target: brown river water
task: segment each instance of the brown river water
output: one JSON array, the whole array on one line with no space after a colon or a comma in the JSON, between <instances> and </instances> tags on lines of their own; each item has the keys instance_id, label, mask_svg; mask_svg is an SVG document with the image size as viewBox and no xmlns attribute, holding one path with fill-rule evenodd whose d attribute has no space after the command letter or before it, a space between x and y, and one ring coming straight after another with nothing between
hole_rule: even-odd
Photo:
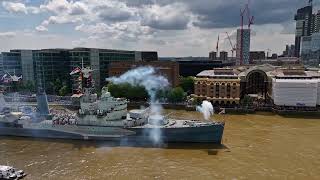
<instances>
[{"instance_id":1,"label":"brown river water","mask_svg":"<svg viewBox=\"0 0 320 180\"><path fill-rule=\"evenodd\" d=\"M320 117L296 118L287 118L273 114L263 113L251 115L215 115L215 119L226 122L223 140L223 146L207 147L202 147L191 145L171 145L166 148L144 147L135 147L128 145L119 146L115 145L91 142L34 139L26 138L0 138L0 164L8 164L24 170L29 174L25 179L78 179L169 179L228 179L232 180L241 179L320 179ZM187 118L201 118L200 114L195 112L177 111L169 111L174 113L172 117Z\"/></svg>"}]
</instances>

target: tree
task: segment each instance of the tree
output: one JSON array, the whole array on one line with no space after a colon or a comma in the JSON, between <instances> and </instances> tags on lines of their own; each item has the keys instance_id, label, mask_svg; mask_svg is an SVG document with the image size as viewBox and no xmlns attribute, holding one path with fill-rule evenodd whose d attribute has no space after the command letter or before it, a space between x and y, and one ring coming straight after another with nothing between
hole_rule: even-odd
<instances>
[{"instance_id":1,"label":"tree","mask_svg":"<svg viewBox=\"0 0 320 180\"><path fill-rule=\"evenodd\" d=\"M35 86L33 82L29 81L28 80L24 87L26 91L31 92L35 92Z\"/></svg>"},{"instance_id":2,"label":"tree","mask_svg":"<svg viewBox=\"0 0 320 180\"><path fill-rule=\"evenodd\" d=\"M133 86L127 83L119 84L108 83L108 89L112 96L117 97L123 97L132 100L145 100L148 98L148 94L144 87L138 86Z\"/></svg>"},{"instance_id":3,"label":"tree","mask_svg":"<svg viewBox=\"0 0 320 180\"><path fill-rule=\"evenodd\" d=\"M68 87L69 86L65 85L61 88L60 88L59 92L59 96L66 96L68 93Z\"/></svg>"},{"instance_id":4,"label":"tree","mask_svg":"<svg viewBox=\"0 0 320 180\"><path fill-rule=\"evenodd\" d=\"M178 103L176 102L181 102L185 100L186 94L182 88L180 87L176 87L178 88L174 88L170 90L167 96L169 102Z\"/></svg>"},{"instance_id":5,"label":"tree","mask_svg":"<svg viewBox=\"0 0 320 180\"><path fill-rule=\"evenodd\" d=\"M56 79L55 80L50 82L47 88L49 93L51 93L51 92L55 94L59 94L60 89L63 87L62 81L58 78Z\"/></svg>"},{"instance_id":6,"label":"tree","mask_svg":"<svg viewBox=\"0 0 320 180\"><path fill-rule=\"evenodd\" d=\"M190 77L182 77L181 82L180 80L180 85L184 91L188 93L189 94L193 93L194 91L194 77L188 76Z\"/></svg>"}]
</instances>

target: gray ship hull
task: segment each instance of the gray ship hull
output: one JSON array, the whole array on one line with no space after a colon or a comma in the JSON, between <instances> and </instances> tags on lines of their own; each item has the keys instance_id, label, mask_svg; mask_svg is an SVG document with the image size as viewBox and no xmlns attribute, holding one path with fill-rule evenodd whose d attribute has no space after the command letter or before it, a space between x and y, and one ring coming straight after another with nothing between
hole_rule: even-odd
<instances>
[{"instance_id":1,"label":"gray ship hull","mask_svg":"<svg viewBox=\"0 0 320 180\"><path fill-rule=\"evenodd\" d=\"M109 127L110 129L109 133L105 133L89 134L81 132L73 131L61 131L54 129L32 129L12 127L0 127L0 136L10 136L27 137L40 138L61 139L84 140L111 141L118 141L139 142L148 143L146 142L154 143L152 136L154 129L152 128L121 128L126 133L117 134L119 133L111 133L115 131L114 127ZM205 126L201 127L169 128L160 128L155 130L159 133L159 142L174 143L178 142L181 143L210 143L221 144L223 133L224 125L219 125ZM104 128L108 130L108 126ZM118 128L116 131L120 130Z\"/></svg>"}]
</instances>

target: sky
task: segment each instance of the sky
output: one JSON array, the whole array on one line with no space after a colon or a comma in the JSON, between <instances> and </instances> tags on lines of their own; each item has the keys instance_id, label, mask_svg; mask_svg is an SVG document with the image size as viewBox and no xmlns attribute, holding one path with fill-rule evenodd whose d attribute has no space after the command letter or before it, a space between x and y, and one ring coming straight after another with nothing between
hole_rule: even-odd
<instances>
[{"instance_id":1,"label":"sky","mask_svg":"<svg viewBox=\"0 0 320 180\"><path fill-rule=\"evenodd\" d=\"M219 34L220 38L219 50L231 51L231 47L225 32L229 33L235 46L236 30L240 25L240 10L246 4L248 0L0 0L0 52L12 49L70 48L79 47L104 48L130 50L158 51L159 56L163 57L170 56L208 56L209 51L215 50ZM286 44L293 44L295 28L294 15L297 9L307 4L308 0L250 0L250 14L254 16L254 25L252 25L251 50L271 51L273 53L281 53L284 49ZM320 2L316 1L314 5L318 6Z\"/></svg>"}]
</instances>

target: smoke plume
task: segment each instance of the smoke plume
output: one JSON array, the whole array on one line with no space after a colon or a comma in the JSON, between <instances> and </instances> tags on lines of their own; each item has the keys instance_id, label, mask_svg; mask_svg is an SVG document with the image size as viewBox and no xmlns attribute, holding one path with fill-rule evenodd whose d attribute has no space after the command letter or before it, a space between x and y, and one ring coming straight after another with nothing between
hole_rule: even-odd
<instances>
[{"instance_id":1,"label":"smoke plume","mask_svg":"<svg viewBox=\"0 0 320 180\"><path fill-rule=\"evenodd\" d=\"M162 111L162 106L157 103L156 95L157 91L166 89L169 85L168 79L164 77L156 74L156 72L154 68L150 66L145 66L147 67L139 67L135 69L129 71L119 77L115 77L107 78L106 80L116 84L128 83L133 86L141 86L145 88L150 98L150 116L155 117L157 118L152 118L161 120L161 118L156 117L161 117ZM161 132L159 128L152 128L152 131L148 133L150 135L150 139L155 143L159 143L161 140ZM162 124L159 122L154 122L157 124Z\"/></svg>"},{"instance_id":2,"label":"smoke plume","mask_svg":"<svg viewBox=\"0 0 320 180\"><path fill-rule=\"evenodd\" d=\"M212 105L211 102L207 101L203 101L201 105L202 106L197 106L197 111L201 112L203 115L205 120L209 120L210 119L210 115L211 117L214 113L214 110Z\"/></svg>"}]
</instances>

